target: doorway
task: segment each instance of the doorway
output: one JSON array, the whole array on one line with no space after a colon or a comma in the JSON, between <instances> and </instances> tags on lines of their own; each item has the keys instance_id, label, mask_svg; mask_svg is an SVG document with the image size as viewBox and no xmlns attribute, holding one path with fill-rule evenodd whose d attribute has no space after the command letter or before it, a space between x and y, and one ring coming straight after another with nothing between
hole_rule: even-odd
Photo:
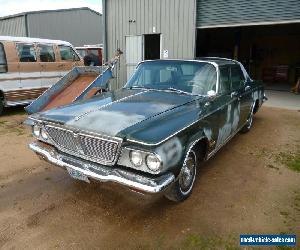
<instances>
[{"instance_id":1,"label":"doorway","mask_svg":"<svg viewBox=\"0 0 300 250\"><path fill-rule=\"evenodd\" d=\"M144 36L144 59L147 60L151 60L160 59L161 49L160 50L161 40L161 35L159 34L147 34L145 35Z\"/></svg>"},{"instance_id":2,"label":"doorway","mask_svg":"<svg viewBox=\"0 0 300 250\"><path fill-rule=\"evenodd\" d=\"M252 78L263 81L266 89L288 91L294 86L300 77L300 24L282 24L235 27L199 29L197 29L197 42L196 57L207 57L214 56L238 59L245 67Z\"/></svg>"}]
</instances>

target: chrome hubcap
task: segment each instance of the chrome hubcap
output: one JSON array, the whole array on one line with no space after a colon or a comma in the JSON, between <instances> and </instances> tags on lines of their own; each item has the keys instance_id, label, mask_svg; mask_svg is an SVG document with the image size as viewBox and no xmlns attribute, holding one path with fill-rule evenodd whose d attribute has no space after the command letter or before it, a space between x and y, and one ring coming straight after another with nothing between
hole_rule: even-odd
<instances>
[{"instance_id":1,"label":"chrome hubcap","mask_svg":"<svg viewBox=\"0 0 300 250\"><path fill-rule=\"evenodd\" d=\"M181 171L181 174L179 179L179 183L182 190L184 192L188 191L192 184L194 180L195 170L195 161L194 157L190 154L187 159Z\"/></svg>"},{"instance_id":2,"label":"chrome hubcap","mask_svg":"<svg viewBox=\"0 0 300 250\"><path fill-rule=\"evenodd\" d=\"M247 129L248 127L248 130L251 126L253 121L253 113L251 113L249 118L248 119L247 123L248 123Z\"/></svg>"}]
</instances>

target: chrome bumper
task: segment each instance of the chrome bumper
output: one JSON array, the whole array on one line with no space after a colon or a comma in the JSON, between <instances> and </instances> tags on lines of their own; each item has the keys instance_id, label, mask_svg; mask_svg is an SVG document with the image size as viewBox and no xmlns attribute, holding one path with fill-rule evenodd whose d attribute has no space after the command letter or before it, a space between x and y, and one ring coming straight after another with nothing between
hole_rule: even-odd
<instances>
[{"instance_id":1,"label":"chrome bumper","mask_svg":"<svg viewBox=\"0 0 300 250\"><path fill-rule=\"evenodd\" d=\"M90 178L103 182L112 181L129 187L143 192L152 193L157 193L162 192L175 180L175 176L171 173L168 173L158 177L152 178L146 177L142 175L137 174L130 171L126 171L118 168L105 166L87 161L83 160L60 153L53 147L44 144L39 142L36 142L29 144L29 148L35 152L45 160L63 168L69 168L78 171L84 175Z\"/></svg>"}]
</instances>

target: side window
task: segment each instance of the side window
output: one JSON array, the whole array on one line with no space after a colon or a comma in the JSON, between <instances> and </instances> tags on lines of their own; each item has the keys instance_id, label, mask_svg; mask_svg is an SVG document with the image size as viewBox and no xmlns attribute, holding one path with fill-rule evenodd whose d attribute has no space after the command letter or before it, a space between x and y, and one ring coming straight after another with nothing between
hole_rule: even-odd
<instances>
[{"instance_id":1,"label":"side window","mask_svg":"<svg viewBox=\"0 0 300 250\"><path fill-rule=\"evenodd\" d=\"M18 43L17 46L19 57L20 62L36 62L37 60L36 52L33 44L26 44Z\"/></svg>"},{"instance_id":2,"label":"side window","mask_svg":"<svg viewBox=\"0 0 300 250\"><path fill-rule=\"evenodd\" d=\"M242 71L240 67L241 66L235 65L237 66L231 66L231 77L232 89L235 90L240 88L243 84L245 79Z\"/></svg>"},{"instance_id":3,"label":"side window","mask_svg":"<svg viewBox=\"0 0 300 250\"><path fill-rule=\"evenodd\" d=\"M3 44L1 42L0 44L0 73L6 73L7 71L7 63L6 56Z\"/></svg>"},{"instance_id":4,"label":"side window","mask_svg":"<svg viewBox=\"0 0 300 250\"><path fill-rule=\"evenodd\" d=\"M61 60L72 61L79 61L80 59L79 57L71 47L62 45L57 46L59 47L60 52Z\"/></svg>"},{"instance_id":5,"label":"side window","mask_svg":"<svg viewBox=\"0 0 300 250\"><path fill-rule=\"evenodd\" d=\"M208 63L198 68L194 75L193 79L190 80L193 82L193 88L192 92L197 94L206 95L210 90L216 91L217 74L216 69L215 67Z\"/></svg>"},{"instance_id":6,"label":"side window","mask_svg":"<svg viewBox=\"0 0 300 250\"><path fill-rule=\"evenodd\" d=\"M43 45L41 44L37 47L39 47L39 53L40 61L43 62L55 62L55 55L54 50L52 45Z\"/></svg>"},{"instance_id":7,"label":"side window","mask_svg":"<svg viewBox=\"0 0 300 250\"><path fill-rule=\"evenodd\" d=\"M225 94L230 92L230 85L231 87L230 80L230 74L229 67L225 67L227 66L223 67L220 67L220 92L221 94Z\"/></svg>"}]
</instances>

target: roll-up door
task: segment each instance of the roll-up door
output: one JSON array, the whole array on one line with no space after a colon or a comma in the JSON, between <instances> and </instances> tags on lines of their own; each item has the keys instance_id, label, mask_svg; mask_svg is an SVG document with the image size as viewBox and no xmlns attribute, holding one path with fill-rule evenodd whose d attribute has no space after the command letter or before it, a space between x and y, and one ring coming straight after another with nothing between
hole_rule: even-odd
<instances>
[{"instance_id":1,"label":"roll-up door","mask_svg":"<svg viewBox=\"0 0 300 250\"><path fill-rule=\"evenodd\" d=\"M245 26L265 24L295 23L300 22L300 0L226 0L197 0L197 17L196 22L197 28L229 27L232 26Z\"/></svg>"}]
</instances>

